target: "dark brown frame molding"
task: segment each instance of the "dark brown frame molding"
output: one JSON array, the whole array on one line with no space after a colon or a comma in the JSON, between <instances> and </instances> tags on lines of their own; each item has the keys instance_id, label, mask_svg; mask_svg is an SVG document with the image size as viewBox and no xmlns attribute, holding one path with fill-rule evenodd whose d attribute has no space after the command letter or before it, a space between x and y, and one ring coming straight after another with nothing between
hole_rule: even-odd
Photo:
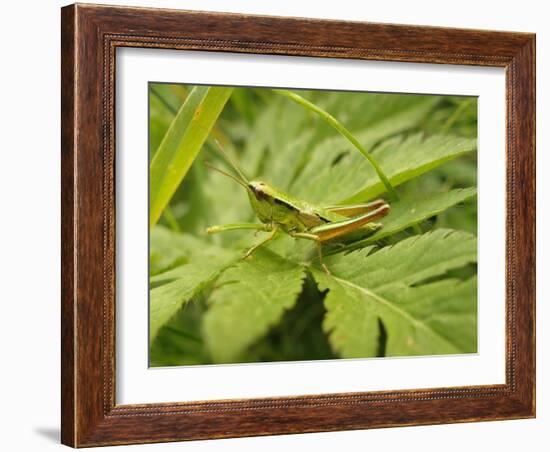
<instances>
[{"instance_id":1,"label":"dark brown frame molding","mask_svg":"<svg viewBox=\"0 0 550 452\"><path fill-rule=\"evenodd\" d=\"M73 447L371 428L381 427L524 418L535 416L535 34L212 13L76 4L62 9L62 442ZM506 151L506 383L501 385L337 394L309 396L120 406L115 404L115 178L114 167L115 151L114 124L115 53L116 47L140 47L377 60L504 67L506 71L507 136Z\"/></svg>"}]
</instances>

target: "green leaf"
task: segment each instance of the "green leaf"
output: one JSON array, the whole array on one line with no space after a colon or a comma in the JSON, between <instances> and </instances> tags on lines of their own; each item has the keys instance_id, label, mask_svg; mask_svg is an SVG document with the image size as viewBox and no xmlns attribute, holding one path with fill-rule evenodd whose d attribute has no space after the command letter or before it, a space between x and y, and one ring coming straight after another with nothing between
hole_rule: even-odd
<instances>
[{"instance_id":1,"label":"green leaf","mask_svg":"<svg viewBox=\"0 0 550 452\"><path fill-rule=\"evenodd\" d=\"M309 156L316 151L315 147L325 142L349 143L315 114L281 97L273 100L265 109L252 130L243 157L243 163L246 173L260 165L248 165L249 160L265 159L260 176L281 189L288 190L291 182L305 167L310 165ZM357 137L362 145L369 150L379 141L396 133L418 126L421 121L440 100L439 96L420 96L368 93L363 93L359 96L351 92L321 93L317 92L309 93L299 90L294 90L297 94L310 99L316 94L321 95L319 105L333 115ZM327 151L322 155L325 166L339 155L338 149L332 149L329 145L322 148ZM268 149L267 156L254 152L261 144ZM251 176L255 177L259 175L252 172Z\"/></svg>"},{"instance_id":2,"label":"green leaf","mask_svg":"<svg viewBox=\"0 0 550 452\"><path fill-rule=\"evenodd\" d=\"M477 150L477 140L443 135L435 135L425 139L420 133L403 140L400 137L387 141L372 153L379 160L381 165L389 175L392 185L397 186L435 168L448 161ZM370 199L384 192L384 187L372 174L366 177L363 188L344 201L351 203L361 200Z\"/></svg>"},{"instance_id":3,"label":"green leaf","mask_svg":"<svg viewBox=\"0 0 550 452\"><path fill-rule=\"evenodd\" d=\"M325 141L317 146L306 168L294 182L290 191L294 195L312 202L330 204L362 202L384 193L384 187L376 173L362 156L341 139L334 139ZM476 150L476 140L446 136L434 136L424 139L419 133L405 139L401 137L389 139L376 148L371 154L377 160L394 187L435 168L445 162ZM357 136L360 141L366 139L361 134ZM332 160L326 156L334 156Z\"/></svg>"},{"instance_id":4,"label":"green leaf","mask_svg":"<svg viewBox=\"0 0 550 452\"><path fill-rule=\"evenodd\" d=\"M193 89L175 117L151 163L150 172L150 226L156 224L164 208L168 203L196 157L232 92L232 88L199 86Z\"/></svg>"},{"instance_id":5,"label":"green leaf","mask_svg":"<svg viewBox=\"0 0 550 452\"><path fill-rule=\"evenodd\" d=\"M307 130L308 111L299 106L282 98L274 96L272 100L263 110L254 123L246 142L241 163L244 173L252 178L260 177L268 180L273 184L282 189L287 188L287 179L292 176L294 169L304 156L303 148L294 152L288 149L291 144L306 135L311 137L311 131ZM279 134L278 131L285 131Z\"/></svg>"},{"instance_id":6,"label":"green leaf","mask_svg":"<svg viewBox=\"0 0 550 452\"><path fill-rule=\"evenodd\" d=\"M327 259L327 264L334 276L330 276L314 268L313 273L321 290L329 290L324 303L328 311L324 324L334 350L345 358L376 356L380 345L380 330L378 324L380 319L386 332L385 356L421 355L475 352L475 344L471 339L475 333L476 304L475 281L463 283L448 278L422 285L423 281L442 276L448 271L476 261L477 242L475 237L467 233L445 230L438 230L414 237L374 252L372 247L346 255L333 256Z\"/></svg>"},{"instance_id":7,"label":"green leaf","mask_svg":"<svg viewBox=\"0 0 550 452\"><path fill-rule=\"evenodd\" d=\"M374 93L363 93L359 95L353 92L332 92L327 94L326 101L320 100L321 106L335 116L350 130L355 133L368 130L370 135L369 141L364 143L365 146L370 146L381 139L402 131L419 126L424 119L442 100L442 96Z\"/></svg>"},{"instance_id":8,"label":"green leaf","mask_svg":"<svg viewBox=\"0 0 550 452\"><path fill-rule=\"evenodd\" d=\"M284 259L269 251L260 249L253 256L224 272L217 284L209 301L210 307L204 318L203 335L215 363L227 363L237 361L244 350L267 332L269 328L277 324L285 311L293 306L301 290L305 271L302 266Z\"/></svg>"},{"instance_id":9,"label":"green leaf","mask_svg":"<svg viewBox=\"0 0 550 452\"><path fill-rule=\"evenodd\" d=\"M438 215L453 206L471 199L475 197L477 190L473 187L462 189L456 189L446 192L440 192L418 199L414 196L409 196L391 205L391 210L389 215L379 222L384 226L374 234L361 241L352 244L351 248L355 249L372 243L408 228L425 220Z\"/></svg>"},{"instance_id":10,"label":"green leaf","mask_svg":"<svg viewBox=\"0 0 550 452\"><path fill-rule=\"evenodd\" d=\"M449 352L462 353L475 353L477 349L477 277L472 277L464 281L453 279L446 279L416 287L394 287L384 290L383 295L386 299L395 300L396 307L408 312L416 321L418 325L425 325L426 330L431 330L438 339L432 343L430 334L424 334L423 329L420 333L412 328L399 330L399 335L388 336L386 351L387 356L417 355L445 353ZM437 341L441 341L441 348L437 345ZM412 341L406 335L413 337Z\"/></svg>"},{"instance_id":11,"label":"green leaf","mask_svg":"<svg viewBox=\"0 0 550 452\"><path fill-rule=\"evenodd\" d=\"M158 274L150 278L151 289L150 294L150 342L153 342L162 326L171 319L174 314L183 306L215 280L223 270L240 258L240 254L207 244L194 238L173 233L165 233L163 238L172 237L172 242L186 258L189 262ZM156 242L160 241L157 234Z\"/></svg>"},{"instance_id":12,"label":"green leaf","mask_svg":"<svg viewBox=\"0 0 550 452\"><path fill-rule=\"evenodd\" d=\"M295 174L299 169L307 158L312 138L312 133L306 130L296 138L290 139L275 150L271 148L265 159L266 163L262 179L269 180L270 184L283 190L285 190L290 186Z\"/></svg>"},{"instance_id":13,"label":"green leaf","mask_svg":"<svg viewBox=\"0 0 550 452\"><path fill-rule=\"evenodd\" d=\"M149 364L151 367L177 365L197 365L209 363L209 359L202 340L200 330L200 325L204 309L204 304L199 297L193 299L193 303L188 303L173 316L160 330L154 341L151 343Z\"/></svg>"},{"instance_id":14,"label":"green leaf","mask_svg":"<svg viewBox=\"0 0 550 452\"><path fill-rule=\"evenodd\" d=\"M213 257L218 253L224 253L223 249L207 244L202 240L189 234L181 234L168 229L162 225L157 225L150 230L150 242L149 246L150 260L150 276L156 275L188 262L194 256L206 253Z\"/></svg>"},{"instance_id":15,"label":"green leaf","mask_svg":"<svg viewBox=\"0 0 550 452\"><path fill-rule=\"evenodd\" d=\"M332 115L318 106L299 95L291 91L282 89L274 89L274 91L287 97L302 106L308 109L316 114L342 136L358 151L368 160L374 170L390 196L392 200L397 200L398 196L388 179L380 167L378 163L371 154L341 122Z\"/></svg>"}]
</instances>

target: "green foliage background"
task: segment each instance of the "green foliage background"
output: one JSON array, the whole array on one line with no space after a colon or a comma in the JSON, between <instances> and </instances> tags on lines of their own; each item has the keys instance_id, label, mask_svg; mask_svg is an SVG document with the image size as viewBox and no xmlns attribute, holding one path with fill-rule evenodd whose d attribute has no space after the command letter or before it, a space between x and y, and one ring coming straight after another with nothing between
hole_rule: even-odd
<instances>
[{"instance_id":1,"label":"green foliage background","mask_svg":"<svg viewBox=\"0 0 550 452\"><path fill-rule=\"evenodd\" d=\"M476 98L294 90L338 119L375 158L399 194L389 216L381 221L385 226L375 234L343 251L329 248L326 263L333 275L320 271L312 243L283 236L243 261L243 252L261 238L248 231L233 231L208 237L205 229L216 224L256 221L243 188L203 165L206 160L224 168L213 141L217 139L238 161L248 178L264 180L296 197L321 205L364 201L388 195L371 165L350 143L312 112L269 89L243 88L206 94L207 89L175 84L150 84L149 148L151 161L160 156L181 156L190 167L181 183L165 159L163 171L151 172L151 185L161 189L171 183L175 190L156 225L150 228L150 365L155 366L464 353L477 351L477 238L477 103ZM212 129L191 126L199 108L202 120L213 124ZM200 95L212 97L197 107Z\"/></svg>"}]
</instances>

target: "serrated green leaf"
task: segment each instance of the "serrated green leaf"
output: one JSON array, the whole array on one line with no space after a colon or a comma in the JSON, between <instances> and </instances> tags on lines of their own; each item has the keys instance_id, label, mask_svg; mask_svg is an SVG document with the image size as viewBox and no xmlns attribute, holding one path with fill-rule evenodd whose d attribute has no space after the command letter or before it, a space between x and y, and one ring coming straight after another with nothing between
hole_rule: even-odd
<instances>
[{"instance_id":1,"label":"serrated green leaf","mask_svg":"<svg viewBox=\"0 0 550 452\"><path fill-rule=\"evenodd\" d=\"M209 362L207 353L202 340L200 330L200 324L204 310L204 304L197 299L195 297L191 303L186 303L182 309L178 310L174 316L160 329L155 339L151 344L149 365L152 367L176 365L195 365L206 364Z\"/></svg>"},{"instance_id":2,"label":"serrated green leaf","mask_svg":"<svg viewBox=\"0 0 550 452\"><path fill-rule=\"evenodd\" d=\"M376 356L379 335L378 320L382 322L386 330L387 338L385 356L420 355L455 353L466 353L475 351L471 339L475 326L476 298L472 283L463 285L454 280L445 279L422 285L422 281L443 275L448 271L476 261L477 245L475 237L467 233L445 230L438 230L410 238L375 252L372 247L343 256L334 256L327 259L327 265L334 275L330 276L319 270L312 270L321 290L329 290L325 303L328 312L324 324L333 347L343 358Z\"/></svg>"},{"instance_id":3,"label":"serrated green leaf","mask_svg":"<svg viewBox=\"0 0 550 452\"><path fill-rule=\"evenodd\" d=\"M161 327L184 305L216 279L223 270L242 257L238 253L214 246L187 235L177 234L156 226L155 241L155 247L168 238L173 245L175 252L186 258L185 263L151 277L150 282L151 286L149 307L150 311L150 343L154 340Z\"/></svg>"},{"instance_id":4,"label":"serrated green leaf","mask_svg":"<svg viewBox=\"0 0 550 452\"><path fill-rule=\"evenodd\" d=\"M306 161L311 143L313 135L310 131L306 131L296 138L282 144L280 148L276 149L270 148L269 152L266 157L266 162L261 179L269 180L270 184L285 191L290 185L295 175Z\"/></svg>"},{"instance_id":5,"label":"serrated green leaf","mask_svg":"<svg viewBox=\"0 0 550 452\"><path fill-rule=\"evenodd\" d=\"M372 357L377 356L379 336L378 317L373 305L361 300L361 294L353 287L333 281L325 273L316 271L314 274L321 290L330 290L325 300L325 307L327 311L323 325L324 330L330 334L330 343L334 351L344 358L357 358Z\"/></svg>"},{"instance_id":6,"label":"serrated green leaf","mask_svg":"<svg viewBox=\"0 0 550 452\"><path fill-rule=\"evenodd\" d=\"M317 146L306 168L294 182L290 190L292 194L311 202L329 204L362 202L384 193L384 187L376 173L360 153L353 149L343 139L337 138L325 141ZM397 137L386 141L371 153L395 187L434 168L445 162L476 150L476 140L446 136L434 136L424 139L419 133L408 138ZM359 133L358 138L362 143L364 139Z\"/></svg>"},{"instance_id":7,"label":"serrated green leaf","mask_svg":"<svg viewBox=\"0 0 550 452\"><path fill-rule=\"evenodd\" d=\"M477 140L443 135L434 135L425 139L420 133L404 139L398 137L384 143L372 153L388 175L393 186L397 186L405 182L421 175L441 165L446 162L476 150L477 146ZM341 202L351 203L372 198L383 193L384 187L374 174L364 178L363 188Z\"/></svg>"},{"instance_id":8,"label":"serrated green leaf","mask_svg":"<svg viewBox=\"0 0 550 452\"><path fill-rule=\"evenodd\" d=\"M336 143L349 143L321 119L306 109L283 98L267 107L263 116L259 118L249 141L257 146L265 145L268 150L260 176L281 189L288 189L290 181L300 173L307 162L309 166L309 157L313 150L311 146L321 143L327 138L330 143L334 138ZM426 115L439 101L438 96L416 96L363 93L359 96L350 92L327 93L328 97L324 102L327 111L341 121L343 125L360 138L360 143L369 150L375 143L396 133L417 126ZM325 164L338 156L337 148L324 156ZM308 93L301 90L290 90L306 98L311 98L313 93ZM249 153L248 147L244 154L246 158ZM244 165L251 168L245 158ZM260 168L256 165L251 167Z\"/></svg>"},{"instance_id":9,"label":"serrated green leaf","mask_svg":"<svg viewBox=\"0 0 550 452\"><path fill-rule=\"evenodd\" d=\"M371 132L371 142L384 138L396 133L416 126L441 100L441 96L373 93L363 93L359 95L352 92L333 92L328 94L327 99L321 102L323 108L339 119L352 132L364 131L367 127Z\"/></svg>"},{"instance_id":10,"label":"serrated green leaf","mask_svg":"<svg viewBox=\"0 0 550 452\"><path fill-rule=\"evenodd\" d=\"M222 260L214 262L210 259L198 258L192 262L170 271L170 274L163 274L161 276L170 278L170 282L154 288L150 290L150 342L154 340L159 330L183 305L189 301L212 282L230 263Z\"/></svg>"},{"instance_id":11,"label":"serrated green leaf","mask_svg":"<svg viewBox=\"0 0 550 452\"><path fill-rule=\"evenodd\" d=\"M452 353L473 353L477 351L477 278L473 277L465 281L453 279L447 279L414 287L404 287L394 286L383 291L382 296L387 299L394 300L395 306L409 313L411 317L415 319L415 326L411 328L407 322L399 322L404 327L396 330L399 334L388 335L386 347L386 356L393 356L435 354L446 353L447 349ZM431 342L429 334L424 334L428 329L438 338L437 342ZM453 352L451 346L456 350Z\"/></svg>"},{"instance_id":12,"label":"serrated green leaf","mask_svg":"<svg viewBox=\"0 0 550 452\"><path fill-rule=\"evenodd\" d=\"M279 321L285 311L293 306L301 289L305 271L303 267L293 262L286 260L267 250L258 250L253 256L226 271L217 283L217 287L209 300L210 308L204 317L203 334L214 361L218 363L227 363L236 361L244 350L264 334Z\"/></svg>"},{"instance_id":13,"label":"serrated green leaf","mask_svg":"<svg viewBox=\"0 0 550 452\"><path fill-rule=\"evenodd\" d=\"M443 212L449 208L458 204L469 200L475 197L477 190L473 187L462 189L456 189L446 192L436 193L419 199L413 196L406 197L391 205L391 210L388 216L380 220L382 228L372 235L365 239L353 244L353 249L359 248L406 229L427 219L437 215Z\"/></svg>"},{"instance_id":14,"label":"serrated green leaf","mask_svg":"<svg viewBox=\"0 0 550 452\"><path fill-rule=\"evenodd\" d=\"M224 253L223 249L209 244L202 240L190 234L181 234L173 231L163 226L159 225L150 229L150 241L149 245L150 263L150 276L156 275L188 262L193 256L206 254L212 257Z\"/></svg>"}]
</instances>

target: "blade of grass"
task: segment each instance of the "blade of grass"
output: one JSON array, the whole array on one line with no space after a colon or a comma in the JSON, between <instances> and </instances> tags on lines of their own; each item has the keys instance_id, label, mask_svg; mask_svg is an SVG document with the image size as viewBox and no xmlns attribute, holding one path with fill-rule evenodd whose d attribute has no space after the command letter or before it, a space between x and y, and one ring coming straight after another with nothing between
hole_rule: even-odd
<instances>
[{"instance_id":1,"label":"blade of grass","mask_svg":"<svg viewBox=\"0 0 550 452\"><path fill-rule=\"evenodd\" d=\"M442 127L439 133L443 135L447 133L450 129L461 116L468 107L473 103L477 101L477 98L472 98L462 102L449 117Z\"/></svg>"},{"instance_id":2,"label":"blade of grass","mask_svg":"<svg viewBox=\"0 0 550 452\"><path fill-rule=\"evenodd\" d=\"M356 148L363 154L372 165L391 198L392 202L398 200L399 198L395 190L377 162L372 156L359 142L349 130L332 115L306 99L290 91L283 89L273 89L274 92L283 95L302 106L312 111L318 115L343 136Z\"/></svg>"},{"instance_id":3,"label":"blade of grass","mask_svg":"<svg viewBox=\"0 0 550 452\"><path fill-rule=\"evenodd\" d=\"M198 86L193 89L173 120L151 163L150 170L150 227L155 226L161 214L194 161L231 94L233 88L221 87L208 87Z\"/></svg>"},{"instance_id":4,"label":"blade of grass","mask_svg":"<svg viewBox=\"0 0 550 452\"><path fill-rule=\"evenodd\" d=\"M181 229L178 222L176 217L172 209L169 204L167 204L163 213L164 218L172 230L176 232L181 232Z\"/></svg>"},{"instance_id":5,"label":"blade of grass","mask_svg":"<svg viewBox=\"0 0 550 452\"><path fill-rule=\"evenodd\" d=\"M171 114L175 116L178 112L177 111L157 90L153 85L150 86L150 91L160 102Z\"/></svg>"},{"instance_id":6,"label":"blade of grass","mask_svg":"<svg viewBox=\"0 0 550 452\"><path fill-rule=\"evenodd\" d=\"M211 131L211 133L207 138L207 142L209 142L212 146L216 146L215 141L216 140L224 145L228 145L228 139L222 130L216 125L214 125ZM153 96L159 100L162 105L173 117L177 115L178 110L171 105L165 97L152 85L150 87L150 91ZM179 89L178 97L183 97L183 102L185 102L186 96L186 88L181 85L172 85L173 89Z\"/></svg>"}]
</instances>

